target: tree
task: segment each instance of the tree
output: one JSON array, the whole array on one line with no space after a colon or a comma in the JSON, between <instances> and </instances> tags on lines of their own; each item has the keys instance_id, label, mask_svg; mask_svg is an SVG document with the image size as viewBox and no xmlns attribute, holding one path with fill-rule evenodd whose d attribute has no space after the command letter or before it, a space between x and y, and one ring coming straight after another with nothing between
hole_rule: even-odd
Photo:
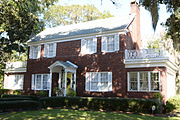
<instances>
[{"instance_id":1,"label":"tree","mask_svg":"<svg viewBox=\"0 0 180 120\"><path fill-rule=\"evenodd\" d=\"M5 62L9 60L14 56L15 57L20 57L14 54L21 52L25 52L26 50L26 43L29 38L33 35L39 32L43 29L44 26L43 21L40 20L38 16L49 6L53 4L56 0L1 0L0 3L0 57L0 81L2 80L2 76L3 74L2 70L5 66Z\"/></svg>"},{"instance_id":2,"label":"tree","mask_svg":"<svg viewBox=\"0 0 180 120\"><path fill-rule=\"evenodd\" d=\"M91 5L82 5L84 6L78 5L63 6L59 5L53 5L46 11L45 11L44 15L45 23L50 27L54 27L60 25L64 25L76 23L82 22L89 21L97 19L101 19L109 17L113 17L112 16L109 12L103 12L103 13L98 10L95 6Z\"/></svg>"},{"instance_id":3,"label":"tree","mask_svg":"<svg viewBox=\"0 0 180 120\"><path fill-rule=\"evenodd\" d=\"M159 18L159 14L158 12L160 3L161 4L165 4L167 8L167 11L171 13L171 16L169 17L164 25L168 26L167 27L167 35L173 40L173 44L176 50L180 51L180 30L179 32L180 26L180 4L179 0L140 0L140 2L146 9L150 11L152 17L153 27L155 29Z\"/></svg>"}]
</instances>

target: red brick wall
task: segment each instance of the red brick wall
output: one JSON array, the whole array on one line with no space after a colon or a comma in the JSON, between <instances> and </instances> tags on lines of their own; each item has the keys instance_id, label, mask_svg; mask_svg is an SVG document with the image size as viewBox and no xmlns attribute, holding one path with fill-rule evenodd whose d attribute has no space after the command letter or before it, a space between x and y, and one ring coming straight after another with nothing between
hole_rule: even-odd
<instances>
[{"instance_id":1,"label":"red brick wall","mask_svg":"<svg viewBox=\"0 0 180 120\"><path fill-rule=\"evenodd\" d=\"M57 53L55 58L43 58L42 55L40 59L29 59L27 65L27 74L25 78L25 88L30 91L31 85L31 75L33 74L44 73L48 73L50 72L48 68L53 63L58 60L63 61L70 61L78 66L77 73L77 94L81 96L95 96L93 95L100 96L100 95L107 96L122 96L122 94L118 94L123 90L125 90L124 84L125 82L125 70L123 61L124 57L124 49L128 46L125 46L125 44L127 37L126 35L123 35L119 38L121 38L120 43L120 49L118 52L106 53L102 53L101 50L101 37L98 37L97 46L97 53L82 56L80 53L81 42L80 40L64 42L59 42L57 45ZM113 73L113 90L112 92L100 93L90 93L85 91L85 73L91 71L112 71ZM42 53L44 49L41 49ZM55 87L55 84L52 86ZM43 48L43 44L42 47Z\"/></svg>"},{"instance_id":2,"label":"red brick wall","mask_svg":"<svg viewBox=\"0 0 180 120\"><path fill-rule=\"evenodd\" d=\"M44 73L48 73L50 72L48 68L53 63L58 60L63 61L70 61L78 66L77 73L77 86L76 84L77 91L77 95L82 96L96 96L127 97L140 97L148 98L152 97L152 93L142 92L128 92L127 89L127 72L130 71L145 71L160 70L164 73L165 68L149 68L129 69L125 70L124 59L124 50L127 49L133 49L129 32L127 35L120 35L120 49L118 52L106 53L102 53L101 50L101 37L98 37L97 46L97 52L98 53L81 56L80 51L81 42L80 40L64 42L61 42L57 44L57 54L55 58L43 58L42 55L40 59L32 60L28 60L27 67L27 71L28 71L25 77L25 86L26 90L30 90L31 86L31 75L33 74ZM114 74L112 74L113 86L113 91L109 92L89 92L85 91L85 73L88 72L97 72L104 71L110 71ZM53 88L58 86L57 85L57 79L58 79L57 75L53 74ZM165 85L163 83L162 89L165 89Z\"/></svg>"}]
</instances>

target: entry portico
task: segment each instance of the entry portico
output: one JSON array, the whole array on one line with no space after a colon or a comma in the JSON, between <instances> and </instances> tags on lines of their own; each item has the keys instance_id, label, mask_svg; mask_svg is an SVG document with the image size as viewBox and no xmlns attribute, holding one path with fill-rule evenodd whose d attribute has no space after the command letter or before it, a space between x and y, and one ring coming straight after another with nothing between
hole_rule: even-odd
<instances>
[{"instance_id":1,"label":"entry portico","mask_svg":"<svg viewBox=\"0 0 180 120\"><path fill-rule=\"evenodd\" d=\"M76 70L78 67L78 66L69 61L63 62L65 61L57 61L55 62L47 68L51 69L50 70L49 85L50 83L49 87L50 85L49 92L49 97L51 96L52 92L52 75L53 73L57 73L59 74L58 85L57 87L62 91L62 96L66 96L67 92L67 87L69 87L73 89L75 92L76 90ZM70 76L70 78L67 77ZM68 80L70 81L67 81Z\"/></svg>"}]
</instances>

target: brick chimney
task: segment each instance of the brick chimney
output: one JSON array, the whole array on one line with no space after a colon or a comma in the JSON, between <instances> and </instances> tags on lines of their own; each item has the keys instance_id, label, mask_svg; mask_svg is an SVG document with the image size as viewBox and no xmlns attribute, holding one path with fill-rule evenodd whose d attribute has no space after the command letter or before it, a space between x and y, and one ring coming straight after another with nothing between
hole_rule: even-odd
<instances>
[{"instance_id":1,"label":"brick chimney","mask_svg":"<svg viewBox=\"0 0 180 120\"><path fill-rule=\"evenodd\" d=\"M135 14L135 18L134 19L129 27L130 32L132 37L132 40L134 44L134 48L136 49L140 49L142 46L141 36L140 25L140 9L138 4L136 0L131 0L130 6L131 8L131 14Z\"/></svg>"}]
</instances>

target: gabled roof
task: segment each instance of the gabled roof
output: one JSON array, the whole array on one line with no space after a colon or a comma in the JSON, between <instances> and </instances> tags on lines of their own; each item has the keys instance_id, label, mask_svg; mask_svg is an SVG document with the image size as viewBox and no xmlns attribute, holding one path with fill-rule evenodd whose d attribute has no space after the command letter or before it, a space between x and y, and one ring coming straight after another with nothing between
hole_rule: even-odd
<instances>
[{"instance_id":1,"label":"gabled roof","mask_svg":"<svg viewBox=\"0 0 180 120\"><path fill-rule=\"evenodd\" d=\"M63 26L59 26L51 28L46 29L38 34L34 37L29 40L28 42L36 42L49 41L55 39L62 39L68 37L68 38L71 37L88 34L104 33L105 32L117 30L125 30L133 20L135 16L134 14L131 15L123 17L112 17L110 18L97 20L91 21L75 24Z\"/></svg>"}]
</instances>

